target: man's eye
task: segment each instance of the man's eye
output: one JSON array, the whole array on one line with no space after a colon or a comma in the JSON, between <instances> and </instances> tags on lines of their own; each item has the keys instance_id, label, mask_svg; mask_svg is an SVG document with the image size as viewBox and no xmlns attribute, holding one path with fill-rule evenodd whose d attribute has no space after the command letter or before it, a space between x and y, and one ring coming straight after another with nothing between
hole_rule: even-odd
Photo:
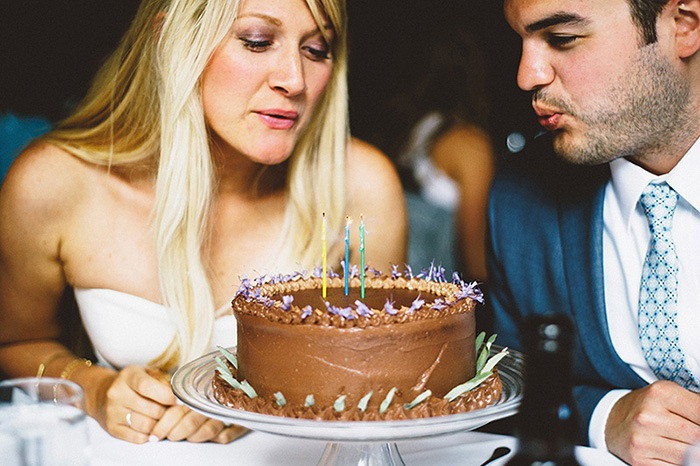
<instances>
[{"instance_id":1,"label":"man's eye","mask_svg":"<svg viewBox=\"0 0 700 466\"><path fill-rule=\"evenodd\" d=\"M272 45L272 42L268 40L254 40L243 38L239 38L243 43L244 47L252 51L258 52L263 51L267 48Z\"/></svg>"},{"instance_id":2,"label":"man's eye","mask_svg":"<svg viewBox=\"0 0 700 466\"><path fill-rule=\"evenodd\" d=\"M569 35L551 35L547 40L550 46L557 48L566 48L571 46L575 43L579 36Z\"/></svg>"}]
</instances>

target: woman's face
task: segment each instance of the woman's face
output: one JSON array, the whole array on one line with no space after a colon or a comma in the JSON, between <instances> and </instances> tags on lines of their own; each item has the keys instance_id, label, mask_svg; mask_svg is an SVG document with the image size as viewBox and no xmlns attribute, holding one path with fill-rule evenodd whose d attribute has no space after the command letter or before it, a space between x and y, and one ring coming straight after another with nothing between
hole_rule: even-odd
<instances>
[{"instance_id":1,"label":"woman's face","mask_svg":"<svg viewBox=\"0 0 700 466\"><path fill-rule=\"evenodd\" d=\"M204 114L213 136L216 149L228 153L242 155L255 162L265 164L277 164L289 158L300 133L311 117L311 113L329 82L333 66L329 45L325 41L304 0L242 0L238 16L229 33L216 49L203 74L202 91Z\"/></svg>"}]
</instances>

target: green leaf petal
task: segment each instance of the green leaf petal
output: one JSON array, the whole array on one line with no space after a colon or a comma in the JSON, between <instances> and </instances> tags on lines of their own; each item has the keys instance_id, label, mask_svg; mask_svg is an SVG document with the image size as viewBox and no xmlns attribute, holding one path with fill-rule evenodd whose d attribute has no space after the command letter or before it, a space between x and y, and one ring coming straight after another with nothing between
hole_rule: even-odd
<instances>
[{"instance_id":1,"label":"green leaf petal","mask_svg":"<svg viewBox=\"0 0 700 466\"><path fill-rule=\"evenodd\" d=\"M218 366L219 372L221 374L226 374L230 377L233 378L233 376L229 368L218 355L216 358L215 356L215 360Z\"/></svg>"},{"instance_id":2,"label":"green leaf petal","mask_svg":"<svg viewBox=\"0 0 700 466\"><path fill-rule=\"evenodd\" d=\"M496 333L488 339L483 348L477 359L476 368L476 374L480 373L483 369L490 355L490 350L492 345L496 338Z\"/></svg>"},{"instance_id":3,"label":"green leaf petal","mask_svg":"<svg viewBox=\"0 0 700 466\"><path fill-rule=\"evenodd\" d=\"M393 398L396 391L396 387L393 387L388 393L383 402L381 403L379 412L384 413L388 408Z\"/></svg>"},{"instance_id":4,"label":"green leaf petal","mask_svg":"<svg viewBox=\"0 0 700 466\"><path fill-rule=\"evenodd\" d=\"M313 394L308 394L305 400L305 407L310 407L314 405L315 403L314 397Z\"/></svg>"},{"instance_id":5,"label":"green leaf petal","mask_svg":"<svg viewBox=\"0 0 700 466\"><path fill-rule=\"evenodd\" d=\"M371 391L365 395L360 401L358 405L358 408L362 411L360 412L365 412L369 401L373 393L373 391Z\"/></svg>"},{"instance_id":6,"label":"green leaf petal","mask_svg":"<svg viewBox=\"0 0 700 466\"><path fill-rule=\"evenodd\" d=\"M241 384L241 390L242 390L252 399L256 397L257 397L257 393L249 383L246 379Z\"/></svg>"},{"instance_id":7,"label":"green leaf petal","mask_svg":"<svg viewBox=\"0 0 700 466\"><path fill-rule=\"evenodd\" d=\"M432 394L431 390L427 390L417 396L411 403L405 404L404 403L404 407L407 411L411 409L426 399Z\"/></svg>"},{"instance_id":8,"label":"green leaf petal","mask_svg":"<svg viewBox=\"0 0 700 466\"><path fill-rule=\"evenodd\" d=\"M451 402L452 401L464 393L468 392L476 387L489 377L493 373L489 372L484 372L478 374L470 380L454 388L446 394L444 398Z\"/></svg>"},{"instance_id":9,"label":"green leaf petal","mask_svg":"<svg viewBox=\"0 0 700 466\"><path fill-rule=\"evenodd\" d=\"M498 353L490 358L487 362L481 372L487 372L491 373L496 365L508 354L509 354L507 348L504 348Z\"/></svg>"},{"instance_id":10,"label":"green leaf petal","mask_svg":"<svg viewBox=\"0 0 700 466\"><path fill-rule=\"evenodd\" d=\"M235 355L225 348L221 346L217 346L218 349L234 367L234 368L238 369L238 366L237 359Z\"/></svg>"},{"instance_id":11,"label":"green leaf petal","mask_svg":"<svg viewBox=\"0 0 700 466\"><path fill-rule=\"evenodd\" d=\"M250 399L257 397L257 394L253 388L247 381L240 382L234 378L229 368L218 355L215 359L218 366L216 369L224 380L235 389L241 389Z\"/></svg>"},{"instance_id":12,"label":"green leaf petal","mask_svg":"<svg viewBox=\"0 0 700 466\"><path fill-rule=\"evenodd\" d=\"M475 343L475 352L479 353L478 352L484 340L485 336L485 332L482 331L476 338Z\"/></svg>"},{"instance_id":13,"label":"green leaf petal","mask_svg":"<svg viewBox=\"0 0 700 466\"><path fill-rule=\"evenodd\" d=\"M282 393L280 392L275 392L274 395L276 399L276 403L281 407L282 407L286 405L286 400Z\"/></svg>"},{"instance_id":14,"label":"green leaf petal","mask_svg":"<svg viewBox=\"0 0 700 466\"><path fill-rule=\"evenodd\" d=\"M241 387L240 383L234 378L232 376L229 371L222 371L222 368L218 368L216 369L224 380L235 389L240 389Z\"/></svg>"},{"instance_id":15,"label":"green leaf petal","mask_svg":"<svg viewBox=\"0 0 700 466\"><path fill-rule=\"evenodd\" d=\"M346 395L341 395L343 396L338 397L334 403L334 409L336 412L340 412L344 410L345 408L345 401Z\"/></svg>"}]
</instances>

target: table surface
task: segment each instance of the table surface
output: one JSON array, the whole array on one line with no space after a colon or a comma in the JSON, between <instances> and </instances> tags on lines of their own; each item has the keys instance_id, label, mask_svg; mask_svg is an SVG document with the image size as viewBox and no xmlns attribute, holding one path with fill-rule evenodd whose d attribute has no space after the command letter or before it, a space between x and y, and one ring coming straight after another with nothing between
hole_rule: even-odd
<instances>
[{"instance_id":1,"label":"table surface","mask_svg":"<svg viewBox=\"0 0 700 466\"><path fill-rule=\"evenodd\" d=\"M132 444L111 437L90 417L89 426L92 454L90 466L162 465L172 466L205 464L210 465L240 464L248 466L285 465L314 465L318 463L326 446L326 441L302 440L258 432L251 432L232 443L227 445L163 441L141 445ZM433 466L463 464L470 465L479 465L489 457L496 447L507 446L514 450L517 443L514 437L478 432L463 432L424 439L397 442L399 451L407 466L429 465ZM583 466L625 465L606 451L577 446L576 455ZM496 466L504 464L510 455L490 464Z\"/></svg>"}]
</instances>

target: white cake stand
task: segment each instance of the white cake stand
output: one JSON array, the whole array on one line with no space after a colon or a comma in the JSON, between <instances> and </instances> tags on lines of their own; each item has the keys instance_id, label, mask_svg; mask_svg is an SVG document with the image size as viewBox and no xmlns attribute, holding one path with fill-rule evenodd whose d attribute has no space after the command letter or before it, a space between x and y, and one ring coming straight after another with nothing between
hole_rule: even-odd
<instances>
[{"instance_id":1,"label":"white cake stand","mask_svg":"<svg viewBox=\"0 0 700 466\"><path fill-rule=\"evenodd\" d=\"M252 430L292 437L327 441L328 445L318 464L327 465L404 465L395 441L429 437L475 429L495 420L515 414L521 402L523 385L522 380L524 364L523 357L520 353L510 350L509 355L499 362L498 368L503 388L500 399L495 403L484 408L471 412L420 419L389 421L323 421L291 418L245 411L222 406L213 396L211 384L216 366L214 358L219 352L214 352L187 363L174 374L171 385L176 396L191 408L205 415L225 422L241 425ZM492 355L502 348L494 345Z\"/></svg>"}]
</instances>

